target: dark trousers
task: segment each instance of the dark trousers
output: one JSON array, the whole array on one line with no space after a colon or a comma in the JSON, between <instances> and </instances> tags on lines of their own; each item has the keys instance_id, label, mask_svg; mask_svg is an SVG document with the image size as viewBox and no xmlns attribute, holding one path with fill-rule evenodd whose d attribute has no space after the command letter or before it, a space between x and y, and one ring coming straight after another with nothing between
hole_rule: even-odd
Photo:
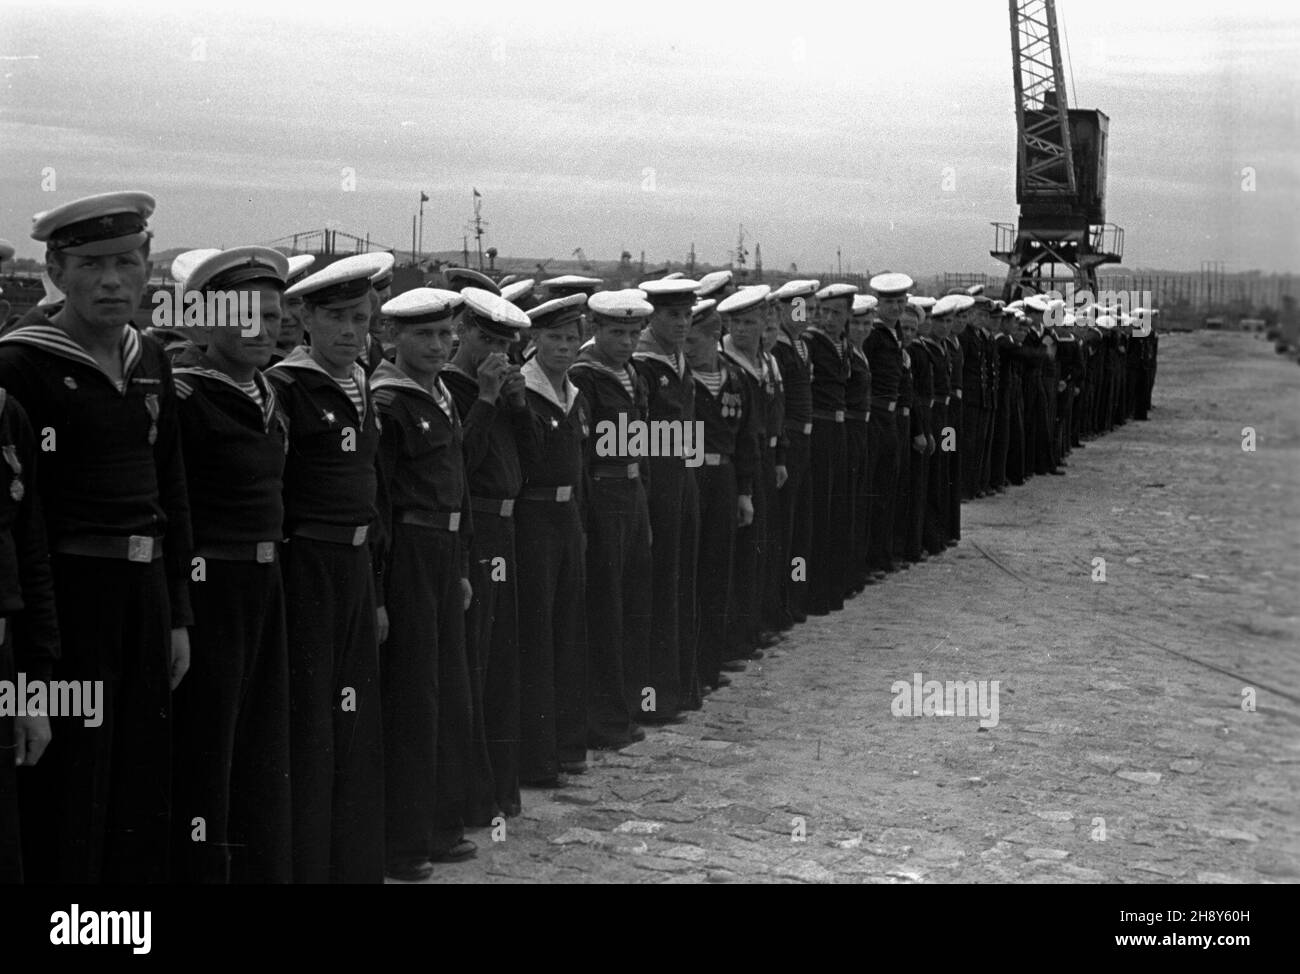
<instances>
[{"instance_id":1,"label":"dark trousers","mask_svg":"<svg viewBox=\"0 0 1300 974\"><path fill-rule=\"evenodd\" d=\"M651 586L652 574L649 511L644 487L640 479L593 479L589 498L586 562L589 691L587 713L588 740L592 746L630 742L640 691L629 678L647 654L651 619Z\"/></svg>"},{"instance_id":2,"label":"dark trousers","mask_svg":"<svg viewBox=\"0 0 1300 974\"><path fill-rule=\"evenodd\" d=\"M947 494L949 482L948 473L949 453L942 448L945 438L944 430L947 425L947 407L940 401L936 401L931 408L931 416L936 444L935 452L930 456L927 476L926 515L924 531L924 546L929 553L936 554L943 551L949 538L948 525L949 508Z\"/></svg>"},{"instance_id":3,"label":"dark trousers","mask_svg":"<svg viewBox=\"0 0 1300 974\"><path fill-rule=\"evenodd\" d=\"M843 583L846 563L847 493L847 452L844 424L830 420L814 419L811 445L812 515L811 557L808 564L809 592L809 613L820 614L843 608Z\"/></svg>"},{"instance_id":4,"label":"dark trousers","mask_svg":"<svg viewBox=\"0 0 1300 974\"><path fill-rule=\"evenodd\" d=\"M870 528L870 488L868 456L868 422L851 419L846 422L848 525L847 537L848 551L843 582L846 596L861 589L865 584L867 573L867 551Z\"/></svg>"},{"instance_id":5,"label":"dark trousers","mask_svg":"<svg viewBox=\"0 0 1300 974\"><path fill-rule=\"evenodd\" d=\"M284 570L290 668L291 734L294 875L296 882L382 883L384 866L384 765L374 582L369 548L296 538L285 544Z\"/></svg>"},{"instance_id":6,"label":"dark trousers","mask_svg":"<svg viewBox=\"0 0 1300 974\"><path fill-rule=\"evenodd\" d=\"M733 588L737 570L737 492L734 465L728 463L713 467L704 466L696 469L695 477L698 490L700 526L697 576L699 580L699 616L698 659L699 679L704 685L716 687L722 663L735 655L746 656L748 649L734 654L729 635L733 626L739 627L743 622L737 591Z\"/></svg>"},{"instance_id":7,"label":"dark trousers","mask_svg":"<svg viewBox=\"0 0 1300 974\"><path fill-rule=\"evenodd\" d=\"M290 766L289 675L284 592L279 564L205 559L205 580L191 582L190 595L195 625L190 629L191 667L173 697L175 731L173 824L175 837L173 879L179 882L291 883L292 877Z\"/></svg>"},{"instance_id":8,"label":"dark trousers","mask_svg":"<svg viewBox=\"0 0 1300 974\"><path fill-rule=\"evenodd\" d=\"M681 660L684 653L695 667L694 655L696 618L693 594L683 601L683 590L694 589L698 540L698 500L692 471L685 467L681 458L663 457L648 460L650 474L648 500L652 538L652 613L649 652L634 671L633 680L638 693L637 719L651 721L674 717L682 707Z\"/></svg>"},{"instance_id":9,"label":"dark trousers","mask_svg":"<svg viewBox=\"0 0 1300 974\"><path fill-rule=\"evenodd\" d=\"M949 538L955 541L961 538L961 505L962 497L961 476L962 466L965 461L965 452L970 448L966 441L967 431L963 425L963 411L962 400L954 396L950 401L948 411L949 425L953 428L955 435L953 439L954 450L948 454L947 467L946 499L948 504L947 525Z\"/></svg>"},{"instance_id":10,"label":"dark trousers","mask_svg":"<svg viewBox=\"0 0 1300 974\"><path fill-rule=\"evenodd\" d=\"M522 807L519 789L519 714L520 708L517 590L517 563L515 553L515 523L513 518L475 510L470 559L472 602L466 617L466 645L470 668L474 735L471 795L465 818L470 825L486 826L499 811L513 816Z\"/></svg>"},{"instance_id":11,"label":"dark trousers","mask_svg":"<svg viewBox=\"0 0 1300 974\"><path fill-rule=\"evenodd\" d=\"M783 548L785 534L780 492L776 486L776 454L774 446L763 450L761 482L755 485L755 494L762 493L765 507L765 530L760 556L761 569L763 577L763 590L760 596L760 613L764 630L779 631L790 628L792 620L784 604L784 587L789 574L789 562Z\"/></svg>"},{"instance_id":12,"label":"dark trousers","mask_svg":"<svg viewBox=\"0 0 1300 974\"><path fill-rule=\"evenodd\" d=\"M913 503L912 465L917 455L912 448L911 420L910 411L900 407L896 413L897 417L896 426L899 449L899 465L895 498L893 524L891 535L891 558L895 563L919 560L911 551L909 536Z\"/></svg>"},{"instance_id":13,"label":"dark trousers","mask_svg":"<svg viewBox=\"0 0 1300 974\"><path fill-rule=\"evenodd\" d=\"M435 528L394 523L385 597L390 632L381 652L381 684L385 770L386 862L396 865L443 853L462 840L473 762L473 710L469 667L466 651L459 534Z\"/></svg>"},{"instance_id":14,"label":"dark trousers","mask_svg":"<svg viewBox=\"0 0 1300 974\"><path fill-rule=\"evenodd\" d=\"M576 502L520 500L516 505L518 570L524 582L518 589L520 668L520 777L524 783L549 781L558 775L559 763L585 761L587 749L587 651L585 591L585 535Z\"/></svg>"},{"instance_id":15,"label":"dark trousers","mask_svg":"<svg viewBox=\"0 0 1300 974\"><path fill-rule=\"evenodd\" d=\"M877 407L872 409L868 429L868 464L870 487L868 502L867 569L872 572L893 570L890 548L894 522L894 505L899 466L899 445L897 412Z\"/></svg>"},{"instance_id":16,"label":"dark trousers","mask_svg":"<svg viewBox=\"0 0 1300 974\"><path fill-rule=\"evenodd\" d=\"M14 759L15 747L15 717L11 715L0 716L0 884L15 884L23 882L20 822L18 800L18 774ZM15 681L16 673L12 642L13 617L0 615L0 625L5 629L0 641L0 681Z\"/></svg>"},{"instance_id":17,"label":"dark trousers","mask_svg":"<svg viewBox=\"0 0 1300 974\"><path fill-rule=\"evenodd\" d=\"M981 468L985 461L987 453L987 412L981 406L966 404L963 400L962 407L962 425L965 441L960 452L961 460L961 496L965 499L972 499L980 489Z\"/></svg>"},{"instance_id":18,"label":"dark trousers","mask_svg":"<svg viewBox=\"0 0 1300 974\"><path fill-rule=\"evenodd\" d=\"M793 622L802 622L806 617L807 595L808 590L806 568L811 548L811 517L812 501L810 469L811 453L811 435L793 431L788 433L786 456L788 479L779 491L782 532L780 557L786 610ZM805 571L797 572L794 559L800 559Z\"/></svg>"},{"instance_id":19,"label":"dark trousers","mask_svg":"<svg viewBox=\"0 0 1300 974\"><path fill-rule=\"evenodd\" d=\"M1047 405L1040 376L1034 376L1028 384L1025 402L1025 433L1026 471L1039 475L1047 474L1053 463L1051 455L1051 441L1049 429Z\"/></svg>"},{"instance_id":20,"label":"dark trousers","mask_svg":"<svg viewBox=\"0 0 1300 974\"><path fill-rule=\"evenodd\" d=\"M730 650L727 655L731 660L747 657L756 648L763 625L762 618L764 582L766 567L766 539L768 528L767 496L761 488L764 478L772 476L771 453L766 447L761 447L751 495L753 518L750 525L736 528L731 605L734 613L734 620L728 624ZM705 605L701 594L699 610L703 613ZM732 513L734 522L737 512L733 504Z\"/></svg>"},{"instance_id":21,"label":"dark trousers","mask_svg":"<svg viewBox=\"0 0 1300 974\"><path fill-rule=\"evenodd\" d=\"M37 766L22 769L19 792L25 878L28 883L138 883L167 882L169 870L171 782L170 608L162 558L147 564L55 553L52 563L62 654L54 667L54 681L103 681L99 727L86 727L84 717L51 717L52 741Z\"/></svg>"}]
</instances>

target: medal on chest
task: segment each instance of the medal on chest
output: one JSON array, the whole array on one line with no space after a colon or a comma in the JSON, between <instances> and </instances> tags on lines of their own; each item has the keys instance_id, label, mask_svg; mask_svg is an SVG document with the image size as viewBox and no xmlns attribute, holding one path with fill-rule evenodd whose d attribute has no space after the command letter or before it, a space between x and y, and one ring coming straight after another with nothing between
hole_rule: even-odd
<instances>
[{"instance_id":1,"label":"medal on chest","mask_svg":"<svg viewBox=\"0 0 1300 974\"><path fill-rule=\"evenodd\" d=\"M158 421L160 413L160 402L159 395L154 393L148 393L144 395L145 405L150 417L150 424L147 441L151 446L156 443L158 428Z\"/></svg>"},{"instance_id":2,"label":"medal on chest","mask_svg":"<svg viewBox=\"0 0 1300 974\"><path fill-rule=\"evenodd\" d=\"M18 457L15 445L6 444L1 449L5 461L13 473L13 479L10 485L10 496L16 502L21 502L26 492L21 478L22 470L22 464Z\"/></svg>"}]
</instances>

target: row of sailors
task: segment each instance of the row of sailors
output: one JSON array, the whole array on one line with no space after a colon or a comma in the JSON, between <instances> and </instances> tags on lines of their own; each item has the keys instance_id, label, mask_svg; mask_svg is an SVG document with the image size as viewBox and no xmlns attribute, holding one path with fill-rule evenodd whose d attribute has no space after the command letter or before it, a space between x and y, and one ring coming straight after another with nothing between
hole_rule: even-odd
<instances>
[{"instance_id":1,"label":"row of sailors","mask_svg":"<svg viewBox=\"0 0 1300 974\"><path fill-rule=\"evenodd\" d=\"M878 274L869 297L850 285L801 281L735 289L725 271L698 282L677 275L613 293L578 277L506 286L464 269L445 274L446 287L383 295L392 258L361 254L312 273L305 261L257 246L188 254L176 268L191 291L255 293L261 310L258 335L218 325L194 330L169 361L159 344L127 325L147 281L151 196L123 192L82 199L38 216L33 230L62 301L33 311L0 339L0 385L11 394L0 416L9 465L6 630L0 677L105 681L103 723L28 715L0 723L18 751L19 775L4 761L0 793L0 874L42 881L415 881L476 851L464 832L521 812L521 787L556 787L586 770L587 752L642 740L645 726L675 723L808 616L830 613L863 588L958 541L961 501L1059 468L1071 446L1146 408L1150 379L1113 357L1108 316L1044 329L1047 306L1033 298L1005 308L976 294L912 299L906 274ZM598 434L643 422L703 423L703 463L642 452Z\"/></svg>"}]
</instances>

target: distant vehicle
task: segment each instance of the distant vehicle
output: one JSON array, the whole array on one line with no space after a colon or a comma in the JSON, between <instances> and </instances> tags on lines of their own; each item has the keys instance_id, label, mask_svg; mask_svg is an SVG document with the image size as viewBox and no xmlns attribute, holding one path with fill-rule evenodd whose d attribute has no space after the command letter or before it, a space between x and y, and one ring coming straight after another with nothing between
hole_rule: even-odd
<instances>
[{"instance_id":1,"label":"distant vehicle","mask_svg":"<svg viewBox=\"0 0 1300 974\"><path fill-rule=\"evenodd\" d=\"M1239 323L1239 329L1243 331L1255 333L1264 332L1266 325L1265 319L1255 318L1242 318Z\"/></svg>"},{"instance_id":2,"label":"distant vehicle","mask_svg":"<svg viewBox=\"0 0 1300 974\"><path fill-rule=\"evenodd\" d=\"M1221 317L1216 316L1214 317L1207 317L1204 321L1204 327L1208 330L1224 330L1225 326L1225 319Z\"/></svg>"}]
</instances>

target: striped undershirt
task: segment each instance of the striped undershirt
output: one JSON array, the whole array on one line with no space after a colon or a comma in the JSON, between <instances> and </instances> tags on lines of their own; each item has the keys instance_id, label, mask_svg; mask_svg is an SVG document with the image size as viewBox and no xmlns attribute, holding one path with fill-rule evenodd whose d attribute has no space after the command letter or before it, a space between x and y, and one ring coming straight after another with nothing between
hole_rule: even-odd
<instances>
[{"instance_id":1,"label":"striped undershirt","mask_svg":"<svg viewBox=\"0 0 1300 974\"><path fill-rule=\"evenodd\" d=\"M723 373L720 371L706 372L698 370L692 370L694 377L706 387L714 398L718 396L723 384Z\"/></svg>"},{"instance_id":2,"label":"striped undershirt","mask_svg":"<svg viewBox=\"0 0 1300 974\"><path fill-rule=\"evenodd\" d=\"M251 380L247 382L236 382L241 391L247 395L256 403L260 406L263 404L262 393L255 381Z\"/></svg>"},{"instance_id":3,"label":"striped undershirt","mask_svg":"<svg viewBox=\"0 0 1300 974\"><path fill-rule=\"evenodd\" d=\"M358 416L364 415L364 400L361 392L354 378L349 377L345 379L336 379L339 385L345 392L351 401L355 409Z\"/></svg>"}]
</instances>

